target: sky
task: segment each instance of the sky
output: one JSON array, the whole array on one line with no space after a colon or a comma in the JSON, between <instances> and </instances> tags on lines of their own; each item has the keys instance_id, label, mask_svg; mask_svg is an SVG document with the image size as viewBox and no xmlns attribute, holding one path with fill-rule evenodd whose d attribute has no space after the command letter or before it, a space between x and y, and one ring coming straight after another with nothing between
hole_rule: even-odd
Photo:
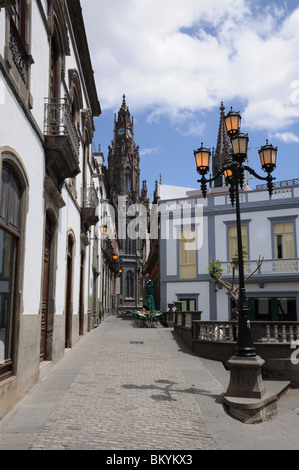
<instances>
[{"instance_id":1,"label":"sky","mask_svg":"<svg viewBox=\"0 0 299 470\"><path fill-rule=\"evenodd\" d=\"M248 164L262 176L267 176L261 169L258 151L267 139L278 149L276 169L273 174L277 181L299 178L299 1L232 0L99 0L80 0L102 114L95 121L94 149L98 150L100 144L107 165L108 149L113 137L114 119L122 103L122 95L126 94L126 102L134 121L134 139L140 154L141 181L147 179L148 195L152 199L156 179L164 184L194 188L199 187L193 151L203 144L209 148L216 147L222 101L227 113L232 108L242 114L242 131L249 136ZM249 183L253 188L263 182L253 178Z\"/></svg>"}]
</instances>

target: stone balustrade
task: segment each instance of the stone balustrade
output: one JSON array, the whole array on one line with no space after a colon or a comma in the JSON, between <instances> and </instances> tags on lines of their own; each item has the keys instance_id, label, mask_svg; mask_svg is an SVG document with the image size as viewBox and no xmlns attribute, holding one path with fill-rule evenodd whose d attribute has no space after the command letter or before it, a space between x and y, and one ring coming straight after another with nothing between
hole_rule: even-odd
<instances>
[{"instance_id":1,"label":"stone balustrade","mask_svg":"<svg viewBox=\"0 0 299 470\"><path fill-rule=\"evenodd\" d=\"M290 381L297 386L299 385L299 366L297 358L299 354L299 322L257 321L251 321L250 326L253 340L257 355L266 361L262 369L264 378L275 380L286 380ZM235 355L237 337L238 337L238 321L207 321L191 320L192 326L190 327L190 322L185 320L185 324L183 315L177 314L174 326L174 330L191 350L200 357L216 360L221 362L226 366L228 360Z\"/></svg>"},{"instance_id":2,"label":"stone balustrade","mask_svg":"<svg viewBox=\"0 0 299 470\"><path fill-rule=\"evenodd\" d=\"M286 342L290 342L299 340L299 322L280 322L270 321L266 322L256 321L252 321L250 324L252 336L254 342L270 342L275 343ZM193 328L193 339L196 339L208 341L236 341L238 330L238 321L194 321Z\"/></svg>"}]
</instances>

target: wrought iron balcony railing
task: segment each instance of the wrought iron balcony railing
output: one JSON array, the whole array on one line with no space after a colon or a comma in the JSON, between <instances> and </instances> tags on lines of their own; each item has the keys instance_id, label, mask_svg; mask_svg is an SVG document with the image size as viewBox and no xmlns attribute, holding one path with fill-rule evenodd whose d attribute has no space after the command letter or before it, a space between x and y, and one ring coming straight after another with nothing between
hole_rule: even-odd
<instances>
[{"instance_id":1,"label":"wrought iron balcony railing","mask_svg":"<svg viewBox=\"0 0 299 470\"><path fill-rule=\"evenodd\" d=\"M79 136L72 119L70 111L70 107L67 99L46 98L45 101L44 129L44 134L47 136L66 136L68 137L75 156L76 156L77 160L79 159L79 147L80 143Z\"/></svg>"},{"instance_id":2,"label":"wrought iron balcony railing","mask_svg":"<svg viewBox=\"0 0 299 470\"><path fill-rule=\"evenodd\" d=\"M82 224L85 230L88 230L91 226L96 224L99 220L96 209L97 209L99 202L96 190L93 185L88 185L81 188L81 210Z\"/></svg>"},{"instance_id":3,"label":"wrought iron balcony railing","mask_svg":"<svg viewBox=\"0 0 299 470\"><path fill-rule=\"evenodd\" d=\"M13 21L11 21L10 30L10 36L9 47L12 55L13 61L25 85L27 85L28 79L28 71L30 64L30 59L27 52L21 39L18 31Z\"/></svg>"},{"instance_id":4,"label":"wrought iron balcony railing","mask_svg":"<svg viewBox=\"0 0 299 470\"><path fill-rule=\"evenodd\" d=\"M95 189L94 185L87 185L82 187L81 192L81 207L84 208L89 208L94 209L98 206L99 202L96 189Z\"/></svg>"}]
</instances>

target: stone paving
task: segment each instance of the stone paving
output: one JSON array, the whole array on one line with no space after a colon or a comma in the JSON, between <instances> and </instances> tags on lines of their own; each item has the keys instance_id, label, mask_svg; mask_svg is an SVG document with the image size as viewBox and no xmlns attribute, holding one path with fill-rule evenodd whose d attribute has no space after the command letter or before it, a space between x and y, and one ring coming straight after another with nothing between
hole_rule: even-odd
<instances>
[{"instance_id":1,"label":"stone paving","mask_svg":"<svg viewBox=\"0 0 299 470\"><path fill-rule=\"evenodd\" d=\"M188 450L255 449L280 448L299 449L298 439L299 421L299 391L291 391L287 398L281 401L280 415L269 422L258 425L245 425L228 416L222 404L222 397L228 381L228 374L220 363L200 359L185 348L174 335L173 330L160 326L152 328L137 328L132 317L110 317L96 329L84 336L72 350L67 351L65 356L0 423L0 449L64 450Z\"/></svg>"},{"instance_id":2,"label":"stone paving","mask_svg":"<svg viewBox=\"0 0 299 470\"><path fill-rule=\"evenodd\" d=\"M33 444L31 449L185 449L208 449L217 447L208 431L193 392L178 368L166 345L161 339L162 330L151 328L134 328L131 321L124 320L117 325L112 319L106 323L105 333L85 362Z\"/></svg>"}]
</instances>

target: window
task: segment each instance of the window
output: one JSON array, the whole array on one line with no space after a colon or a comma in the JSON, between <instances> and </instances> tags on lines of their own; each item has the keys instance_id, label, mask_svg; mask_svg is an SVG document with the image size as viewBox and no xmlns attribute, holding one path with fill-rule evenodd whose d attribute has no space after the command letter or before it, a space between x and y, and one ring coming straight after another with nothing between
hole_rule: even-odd
<instances>
[{"instance_id":1,"label":"window","mask_svg":"<svg viewBox=\"0 0 299 470\"><path fill-rule=\"evenodd\" d=\"M6 27L9 29L9 46L6 51L6 60L9 64L9 66L12 70L11 73L15 78L18 73L21 78L23 85L19 84L20 89L19 92L25 99L24 90L23 92L24 84L27 90L29 87L29 79L30 67L33 61L30 52L30 7L31 9L30 1L26 0L17 0L12 3L10 11L11 13Z\"/></svg>"},{"instance_id":2,"label":"window","mask_svg":"<svg viewBox=\"0 0 299 470\"><path fill-rule=\"evenodd\" d=\"M261 321L264 320L268 320L268 321L272 320L271 315L272 314L271 307L271 298L255 298L257 299L253 299L254 304L254 308L256 319Z\"/></svg>"},{"instance_id":3,"label":"window","mask_svg":"<svg viewBox=\"0 0 299 470\"><path fill-rule=\"evenodd\" d=\"M237 227L235 226L229 226L228 229L229 247L228 245L229 255L229 261L231 261L233 255L237 252L238 248L237 233ZM247 231L247 226L242 226L241 228L242 242L242 246L246 248L244 249L248 252Z\"/></svg>"},{"instance_id":4,"label":"window","mask_svg":"<svg viewBox=\"0 0 299 470\"><path fill-rule=\"evenodd\" d=\"M59 47L55 38L55 36L52 40L51 51L50 77L50 96L52 99L56 99L60 97L60 74L61 76L60 67L60 56Z\"/></svg>"},{"instance_id":5,"label":"window","mask_svg":"<svg viewBox=\"0 0 299 470\"><path fill-rule=\"evenodd\" d=\"M274 258L295 258L294 239L294 226L293 222L286 222L284 223L273 223L274 245Z\"/></svg>"},{"instance_id":6,"label":"window","mask_svg":"<svg viewBox=\"0 0 299 470\"><path fill-rule=\"evenodd\" d=\"M25 28L26 8L26 4L25 0L16 0L15 4L13 5L12 6L13 13L11 18L19 34L22 41L25 42Z\"/></svg>"},{"instance_id":7,"label":"window","mask_svg":"<svg viewBox=\"0 0 299 470\"><path fill-rule=\"evenodd\" d=\"M130 271L129 270L126 276L126 297L129 298L133 298L133 281L134 277L132 272Z\"/></svg>"},{"instance_id":8,"label":"window","mask_svg":"<svg viewBox=\"0 0 299 470\"><path fill-rule=\"evenodd\" d=\"M64 2L58 1L52 1L48 0L48 17L49 27L52 32L50 45L51 51L50 78L50 98L57 100L61 98L61 84L65 76L65 56L70 54L69 39L68 30L66 22L66 15Z\"/></svg>"},{"instance_id":9,"label":"window","mask_svg":"<svg viewBox=\"0 0 299 470\"><path fill-rule=\"evenodd\" d=\"M126 246L125 250L126 254L132 255L136 254L136 240L133 239L128 235L126 239Z\"/></svg>"},{"instance_id":10,"label":"window","mask_svg":"<svg viewBox=\"0 0 299 470\"><path fill-rule=\"evenodd\" d=\"M277 319L280 321L297 321L296 306L296 298L285 298L281 297L283 298L277 298Z\"/></svg>"},{"instance_id":11,"label":"window","mask_svg":"<svg viewBox=\"0 0 299 470\"><path fill-rule=\"evenodd\" d=\"M83 102L81 85L78 71L75 69L69 69L68 73L69 77L69 87L70 105L70 109L72 120L74 124L75 129L80 133L80 123L81 111L83 107ZM84 141L87 145L92 143L92 134L93 130L92 121L92 117L89 110L85 109L82 113L82 134Z\"/></svg>"},{"instance_id":12,"label":"window","mask_svg":"<svg viewBox=\"0 0 299 470\"><path fill-rule=\"evenodd\" d=\"M132 183L130 171L131 170L127 169L125 175L125 188L126 190L131 191L131 185Z\"/></svg>"},{"instance_id":13,"label":"window","mask_svg":"<svg viewBox=\"0 0 299 470\"><path fill-rule=\"evenodd\" d=\"M3 164L2 171L2 184L1 195L0 218L0 380L11 374L12 370L13 342L13 334L16 318L16 310L15 299L18 259L20 236L20 209L21 189L13 172L8 165Z\"/></svg>"},{"instance_id":14,"label":"window","mask_svg":"<svg viewBox=\"0 0 299 470\"><path fill-rule=\"evenodd\" d=\"M118 172L115 176L114 183L114 192L119 193L120 189L120 177Z\"/></svg>"},{"instance_id":15,"label":"window","mask_svg":"<svg viewBox=\"0 0 299 470\"><path fill-rule=\"evenodd\" d=\"M179 300L182 302L182 310L183 312L190 311L196 311L196 299L183 299L183 298Z\"/></svg>"},{"instance_id":16,"label":"window","mask_svg":"<svg viewBox=\"0 0 299 470\"><path fill-rule=\"evenodd\" d=\"M249 298L248 303L250 311L250 316L251 320L260 321L297 321L296 304L296 297L259 297L257 298Z\"/></svg>"},{"instance_id":17,"label":"window","mask_svg":"<svg viewBox=\"0 0 299 470\"><path fill-rule=\"evenodd\" d=\"M180 279L192 279L196 278L196 249L195 230L185 230L181 232L181 236L179 242L179 252L180 274Z\"/></svg>"}]
</instances>

